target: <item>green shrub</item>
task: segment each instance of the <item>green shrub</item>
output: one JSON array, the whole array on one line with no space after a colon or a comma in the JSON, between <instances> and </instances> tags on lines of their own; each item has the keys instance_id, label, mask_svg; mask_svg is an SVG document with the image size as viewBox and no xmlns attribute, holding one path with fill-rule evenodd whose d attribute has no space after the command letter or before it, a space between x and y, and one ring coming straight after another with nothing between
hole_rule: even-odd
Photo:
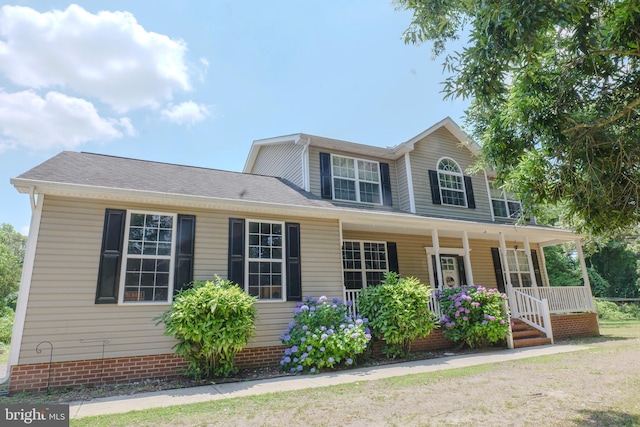
<instances>
[{"instance_id":1,"label":"green shrub","mask_svg":"<svg viewBox=\"0 0 640 427\"><path fill-rule=\"evenodd\" d=\"M619 305L612 301L596 299L595 301L599 318L603 320L619 321L628 320L640 320L640 305L627 303Z\"/></svg>"},{"instance_id":2,"label":"green shrub","mask_svg":"<svg viewBox=\"0 0 640 427\"><path fill-rule=\"evenodd\" d=\"M0 344L8 345L11 340L14 318L14 311L9 307L2 307L0 310Z\"/></svg>"},{"instance_id":3,"label":"green shrub","mask_svg":"<svg viewBox=\"0 0 640 427\"><path fill-rule=\"evenodd\" d=\"M350 366L354 363L357 355L364 352L371 337L363 319L359 318L353 319L347 315L347 308L340 300L334 299L330 303L325 295L316 300L311 297L307 297L305 302L297 303L294 313L294 319L280 337L286 347L280 365L284 371L292 373L306 372L316 373L325 368L333 368L340 365Z\"/></svg>"},{"instance_id":4,"label":"green shrub","mask_svg":"<svg viewBox=\"0 0 640 427\"><path fill-rule=\"evenodd\" d=\"M375 286L370 286L362 290L357 300L358 311L364 318L368 318L374 338L384 340L383 353L389 358L406 357L410 351L411 344L415 339L425 337L432 331L436 324L435 314L429 309L430 295L431 289L424 285L415 277L401 278L395 272L388 272L382 284Z\"/></svg>"},{"instance_id":5,"label":"green shrub","mask_svg":"<svg viewBox=\"0 0 640 427\"><path fill-rule=\"evenodd\" d=\"M234 362L234 356L245 347L255 329L256 308L253 304L256 300L230 281L216 277L215 281L195 281L192 288L182 291L175 297L172 307L158 318L158 323L165 323L165 335L174 336L179 342L174 346L176 354L185 358L190 363L186 374L197 378L215 376L227 376L237 371Z\"/></svg>"},{"instance_id":6,"label":"green shrub","mask_svg":"<svg viewBox=\"0 0 640 427\"><path fill-rule=\"evenodd\" d=\"M444 328L444 337L461 345L467 344L471 348L493 345L507 338L509 331L509 318L504 309L504 302L506 296L495 289L486 289L480 286L471 286L455 289L447 289L438 294L442 314L443 318L440 323Z\"/></svg>"}]
</instances>

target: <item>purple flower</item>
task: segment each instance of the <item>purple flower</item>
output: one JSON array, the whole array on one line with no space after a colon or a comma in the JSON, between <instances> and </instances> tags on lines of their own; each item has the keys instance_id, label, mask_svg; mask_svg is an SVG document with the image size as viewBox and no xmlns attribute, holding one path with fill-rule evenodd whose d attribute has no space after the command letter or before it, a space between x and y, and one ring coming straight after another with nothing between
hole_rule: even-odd
<instances>
[{"instance_id":1,"label":"purple flower","mask_svg":"<svg viewBox=\"0 0 640 427\"><path fill-rule=\"evenodd\" d=\"M320 347L320 351L323 352L325 351L325 347Z\"/></svg>"},{"instance_id":2,"label":"purple flower","mask_svg":"<svg viewBox=\"0 0 640 427\"><path fill-rule=\"evenodd\" d=\"M298 347L294 345L294 346L291 347L291 351L292 353L296 353L298 351Z\"/></svg>"},{"instance_id":3,"label":"purple flower","mask_svg":"<svg viewBox=\"0 0 640 427\"><path fill-rule=\"evenodd\" d=\"M291 354L291 350L290 348L286 348L284 351L285 356L286 355L290 355Z\"/></svg>"},{"instance_id":4,"label":"purple flower","mask_svg":"<svg viewBox=\"0 0 640 427\"><path fill-rule=\"evenodd\" d=\"M367 333L366 335L365 333L365 337L367 340L371 340L371 335Z\"/></svg>"},{"instance_id":5,"label":"purple flower","mask_svg":"<svg viewBox=\"0 0 640 427\"><path fill-rule=\"evenodd\" d=\"M358 337L358 333L353 333L351 336L352 339L357 339Z\"/></svg>"},{"instance_id":6,"label":"purple flower","mask_svg":"<svg viewBox=\"0 0 640 427\"><path fill-rule=\"evenodd\" d=\"M298 365L297 367L297 371L299 371L299 372L303 370L303 369L302 365Z\"/></svg>"},{"instance_id":7,"label":"purple flower","mask_svg":"<svg viewBox=\"0 0 640 427\"><path fill-rule=\"evenodd\" d=\"M350 358L348 358L346 362L347 365L349 365L353 364L353 360Z\"/></svg>"},{"instance_id":8,"label":"purple flower","mask_svg":"<svg viewBox=\"0 0 640 427\"><path fill-rule=\"evenodd\" d=\"M328 360L329 363L334 363L335 359L333 357L329 357Z\"/></svg>"},{"instance_id":9,"label":"purple flower","mask_svg":"<svg viewBox=\"0 0 640 427\"><path fill-rule=\"evenodd\" d=\"M362 325L364 323L362 319L357 319L356 321L356 325Z\"/></svg>"},{"instance_id":10,"label":"purple flower","mask_svg":"<svg viewBox=\"0 0 640 427\"><path fill-rule=\"evenodd\" d=\"M313 347L310 345L308 346L307 347L307 351L311 351Z\"/></svg>"},{"instance_id":11,"label":"purple flower","mask_svg":"<svg viewBox=\"0 0 640 427\"><path fill-rule=\"evenodd\" d=\"M351 307L353 304L353 302L351 301L347 301L346 303L347 307Z\"/></svg>"},{"instance_id":12,"label":"purple flower","mask_svg":"<svg viewBox=\"0 0 640 427\"><path fill-rule=\"evenodd\" d=\"M322 339L320 340L324 340L328 338L328 335L326 334L322 334L320 338Z\"/></svg>"},{"instance_id":13,"label":"purple flower","mask_svg":"<svg viewBox=\"0 0 640 427\"><path fill-rule=\"evenodd\" d=\"M316 372L316 368L314 367L313 366L310 370L310 373L314 373Z\"/></svg>"},{"instance_id":14,"label":"purple flower","mask_svg":"<svg viewBox=\"0 0 640 427\"><path fill-rule=\"evenodd\" d=\"M295 373L295 368L291 368L290 371L290 373L293 373L291 374Z\"/></svg>"},{"instance_id":15,"label":"purple flower","mask_svg":"<svg viewBox=\"0 0 640 427\"><path fill-rule=\"evenodd\" d=\"M320 298L319 296L318 302L323 302L327 301L327 297L325 296L321 296Z\"/></svg>"},{"instance_id":16,"label":"purple flower","mask_svg":"<svg viewBox=\"0 0 640 427\"><path fill-rule=\"evenodd\" d=\"M323 331L327 330L326 329L326 327L325 326L321 326L320 330Z\"/></svg>"},{"instance_id":17,"label":"purple flower","mask_svg":"<svg viewBox=\"0 0 640 427\"><path fill-rule=\"evenodd\" d=\"M463 316L463 321L468 321L468 320L467 316Z\"/></svg>"},{"instance_id":18,"label":"purple flower","mask_svg":"<svg viewBox=\"0 0 640 427\"><path fill-rule=\"evenodd\" d=\"M334 333L333 329L328 329L327 331L327 335L333 335Z\"/></svg>"},{"instance_id":19,"label":"purple flower","mask_svg":"<svg viewBox=\"0 0 640 427\"><path fill-rule=\"evenodd\" d=\"M291 362L291 358L288 356L286 356L283 360L286 362L284 363L289 363Z\"/></svg>"},{"instance_id":20,"label":"purple flower","mask_svg":"<svg viewBox=\"0 0 640 427\"><path fill-rule=\"evenodd\" d=\"M308 326L307 325L303 325L302 328L302 330L306 330L304 331L308 330Z\"/></svg>"},{"instance_id":21,"label":"purple flower","mask_svg":"<svg viewBox=\"0 0 640 427\"><path fill-rule=\"evenodd\" d=\"M476 307L480 306L480 303L474 301L474 302L471 303L472 306Z\"/></svg>"}]
</instances>

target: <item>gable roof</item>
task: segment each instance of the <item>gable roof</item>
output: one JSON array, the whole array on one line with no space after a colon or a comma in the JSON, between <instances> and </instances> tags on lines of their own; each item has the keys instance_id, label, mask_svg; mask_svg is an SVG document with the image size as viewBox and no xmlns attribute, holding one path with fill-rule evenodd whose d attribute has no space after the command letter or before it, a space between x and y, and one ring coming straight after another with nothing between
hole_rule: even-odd
<instances>
[{"instance_id":1,"label":"gable roof","mask_svg":"<svg viewBox=\"0 0 640 427\"><path fill-rule=\"evenodd\" d=\"M329 205L329 203L311 194L304 194L298 189L279 178L197 167L156 162L89 153L65 151L11 180L12 184L22 193L28 193L31 186L37 186L40 191L52 190L64 188L77 191L88 190L97 194L101 192L135 192L168 196L174 195L191 196L212 199L306 206L311 207Z\"/></svg>"},{"instance_id":2,"label":"gable roof","mask_svg":"<svg viewBox=\"0 0 640 427\"><path fill-rule=\"evenodd\" d=\"M447 129L458 141L469 149L473 154L477 154L481 151L481 147L469 138L466 134L449 116L419 134L404 142L392 147L381 147L357 143L301 133L257 140L253 142L243 170L245 172L250 173L258 156L261 147L288 143L301 144L309 144L323 148L350 152L356 154L368 155L384 159L395 160L414 149L415 144L442 128Z\"/></svg>"}]
</instances>

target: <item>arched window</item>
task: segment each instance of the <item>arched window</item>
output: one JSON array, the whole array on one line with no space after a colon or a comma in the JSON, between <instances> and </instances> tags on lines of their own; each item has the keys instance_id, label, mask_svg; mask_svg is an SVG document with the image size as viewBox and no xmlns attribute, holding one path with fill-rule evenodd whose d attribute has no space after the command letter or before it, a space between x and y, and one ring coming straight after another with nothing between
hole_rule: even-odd
<instances>
[{"instance_id":1,"label":"arched window","mask_svg":"<svg viewBox=\"0 0 640 427\"><path fill-rule=\"evenodd\" d=\"M441 200L441 204L448 205L467 207L467 201L466 197L464 179L461 168L459 166L455 161L449 158L444 158L439 161L437 169Z\"/></svg>"}]
</instances>

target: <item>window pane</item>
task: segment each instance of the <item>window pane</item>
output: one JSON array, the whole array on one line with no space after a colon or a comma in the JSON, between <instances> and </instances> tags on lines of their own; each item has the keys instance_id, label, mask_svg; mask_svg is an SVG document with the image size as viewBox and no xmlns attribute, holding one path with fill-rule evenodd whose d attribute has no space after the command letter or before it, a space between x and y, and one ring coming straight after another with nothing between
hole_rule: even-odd
<instances>
[{"instance_id":1,"label":"window pane","mask_svg":"<svg viewBox=\"0 0 640 427\"><path fill-rule=\"evenodd\" d=\"M281 223L259 222L252 221L248 223L249 240L250 244L249 249L249 257L253 261L248 261L249 281L248 285L249 293L262 299L282 299L283 242L282 237L283 228Z\"/></svg>"},{"instance_id":2,"label":"window pane","mask_svg":"<svg viewBox=\"0 0 640 427\"><path fill-rule=\"evenodd\" d=\"M360 182L360 201L368 203L380 203L380 196L379 185L365 182Z\"/></svg>"},{"instance_id":3,"label":"window pane","mask_svg":"<svg viewBox=\"0 0 640 427\"><path fill-rule=\"evenodd\" d=\"M502 200L498 200L492 199L492 204L494 211L494 215L498 217L503 217L505 218L510 217L509 216L505 202Z\"/></svg>"},{"instance_id":4,"label":"window pane","mask_svg":"<svg viewBox=\"0 0 640 427\"><path fill-rule=\"evenodd\" d=\"M378 164L374 162L359 160L358 163L358 176L360 180L363 180L378 183L379 179Z\"/></svg>"},{"instance_id":5,"label":"window pane","mask_svg":"<svg viewBox=\"0 0 640 427\"><path fill-rule=\"evenodd\" d=\"M465 194L461 191L449 190L441 189L442 199L442 203L447 205L462 206L466 206L466 199Z\"/></svg>"},{"instance_id":6,"label":"window pane","mask_svg":"<svg viewBox=\"0 0 640 427\"><path fill-rule=\"evenodd\" d=\"M518 202L509 201L507 204L508 204L509 214L510 216L515 218L515 217L519 216L519 215L521 211L521 204Z\"/></svg>"},{"instance_id":7,"label":"window pane","mask_svg":"<svg viewBox=\"0 0 640 427\"><path fill-rule=\"evenodd\" d=\"M356 201L355 181L351 181L342 179L334 178L334 191L335 199Z\"/></svg>"}]
</instances>

